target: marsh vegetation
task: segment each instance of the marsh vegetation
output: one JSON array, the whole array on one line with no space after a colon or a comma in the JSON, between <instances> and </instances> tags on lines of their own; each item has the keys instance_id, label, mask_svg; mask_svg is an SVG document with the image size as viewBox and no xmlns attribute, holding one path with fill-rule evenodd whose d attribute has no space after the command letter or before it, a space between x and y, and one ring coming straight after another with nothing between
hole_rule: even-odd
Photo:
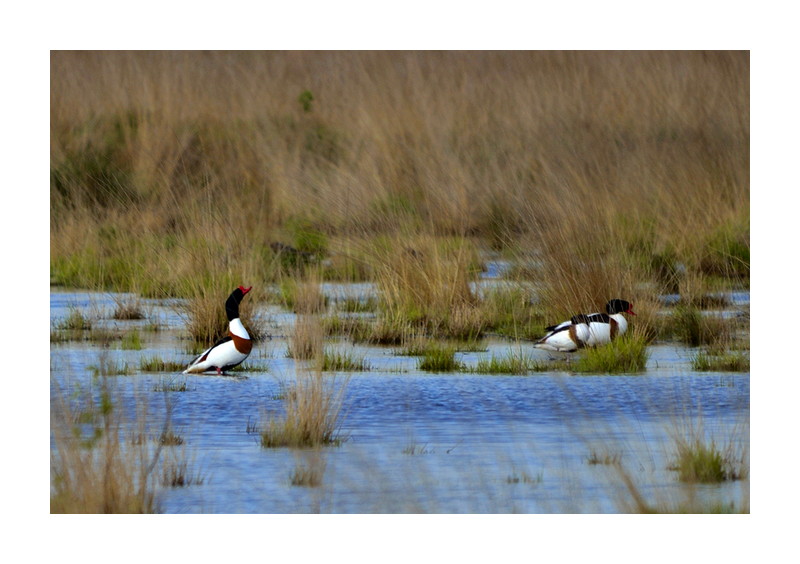
<instances>
[{"instance_id":1,"label":"marsh vegetation","mask_svg":"<svg viewBox=\"0 0 800 564\"><path fill-rule=\"evenodd\" d=\"M545 422L571 420L574 410L587 410L587 427L577 434L591 434L593 416L624 433L630 414L650 413L660 426L702 399L718 405L720 422L749 411L749 54L745 52L51 52L50 272L54 293L77 287L107 298L104 307L67 302L51 309L51 389L92 398L91 426L75 430L74 404L53 391L51 511L153 511L159 509L156 489L167 488L166 500L192 500L198 489L212 487L192 456L231 446L235 461L256 437L258 453L284 485L303 491L356 491L387 506L335 500L319 509L354 511L465 511L456 493L441 507L426 504L427 482L399 487L394 470L374 460L396 462L410 481L426 473L420 461L434 460L449 471L425 478L491 492L499 506L469 505L468 510L548 510L537 497L562 499L554 466L528 446L553 434ZM663 457L628 445L587 447L582 438L568 447L580 468L610 471L624 498L599 502L603 511L749 510L749 489L734 502L648 499L648 483L694 484L747 482L747 458L738 447L750 434L737 427L732 437L689 436ZM579 312L594 312L615 296L635 303L630 332L606 346L553 357L529 346L546 328ZM230 378L170 377L185 368L184 357L202 351L227 333L224 298L242 282L255 288L240 312L256 345L251 359ZM173 398L189 428L129 448L117 430L143 423L118 407L152 396ZM242 507L214 505L213 510L294 511L284 498L267 505L242 493ZM409 426L426 438L398 463L397 426ZM673 444L658 429L644 426L648 451ZM639 457L659 461L651 481L634 472ZM368 487L358 481L359 465L341 461L344 454L378 477ZM502 468L484 466L502 445L511 461ZM698 371L722 371L733 389L708 385L716 377ZM157 470L149 461L154 448L168 449ZM222 476L239 476L226 460L217 461ZM491 477L458 474L463 466L491 473ZM671 396L673 380L683 386L680 399ZM142 378L146 384L134 392L127 385Z\"/></svg>"}]
</instances>

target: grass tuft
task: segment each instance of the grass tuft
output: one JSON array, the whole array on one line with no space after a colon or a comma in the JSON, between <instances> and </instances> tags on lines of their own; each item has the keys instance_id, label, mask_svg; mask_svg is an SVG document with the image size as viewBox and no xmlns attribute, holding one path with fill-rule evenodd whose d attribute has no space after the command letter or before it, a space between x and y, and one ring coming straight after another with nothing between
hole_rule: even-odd
<instances>
[{"instance_id":1,"label":"grass tuft","mask_svg":"<svg viewBox=\"0 0 800 564\"><path fill-rule=\"evenodd\" d=\"M418 361L418 369L431 372L455 372L463 369L464 365L455 359L455 348L449 345L444 345L435 343L425 350L424 356Z\"/></svg>"},{"instance_id":2,"label":"grass tuft","mask_svg":"<svg viewBox=\"0 0 800 564\"><path fill-rule=\"evenodd\" d=\"M142 350L142 345L141 336L138 330L134 328L134 330L124 334L121 341L120 345L121 349L126 350Z\"/></svg>"},{"instance_id":3,"label":"grass tuft","mask_svg":"<svg viewBox=\"0 0 800 564\"><path fill-rule=\"evenodd\" d=\"M746 372L750 370L750 362L749 355L742 351L723 351L719 353L701 351L692 357L692 369L698 371Z\"/></svg>"},{"instance_id":4,"label":"grass tuft","mask_svg":"<svg viewBox=\"0 0 800 564\"><path fill-rule=\"evenodd\" d=\"M283 394L284 412L283 418L272 418L260 426L261 445L265 448L287 447L298 448L340 444L341 410L345 385L339 385L332 379L323 378L321 372L309 373L300 372L295 383Z\"/></svg>"},{"instance_id":5,"label":"grass tuft","mask_svg":"<svg viewBox=\"0 0 800 564\"><path fill-rule=\"evenodd\" d=\"M480 374L508 374L523 375L528 373L532 359L520 353L515 353L512 351L509 355L497 358L493 353L490 359L480 359L471 371Z\"/></svg>"},{"instance_id":6,"label":"grass tuft","mask_svg":"<svg viewBox=\"0 0 800 564\"><path fill-rule=\"evenodd\" d=\"M320 367L320 371L342 372L365 371L370 370L370 366L366 361L364 357L355 357L352 353L336 351L333 352L325 350L321 358Z\"/></svg>"},{"instance_id":7,"label":"grass tuft","mask_svg":"<svg viewBox=\"0 0 800 564\"><path fill-rule=\"evenodd\" d=\"M185 363L174 361L166 361L158 357L142 357L140 360L139 367L142 372L182 372L186 367Z\"/></svg>"},{"instance_id":8,"label":"grass tuft","mask_svg":"<svg viewBox=\"0 0 800 564\"><path fill-rule=\"evenodd\" d=\"M632 373L641 372L645 370L648 357L647 344L644 338L626 334L606 345L583 350L577 362L572 365L572 369L576 372L585 373Z\"/></svg>"},{"instance_id":9,"label":"grass tuft","mask_svg":"<svg viewBox=\"0 0 800 564\"><path fill-rule=\"evenodd\" d=\"M64 319L54 324L54 328L58 330L69 331L87 331L92 329L92 321L77 308L70 308L69 315Z\"/></svg>"}]
</instances>

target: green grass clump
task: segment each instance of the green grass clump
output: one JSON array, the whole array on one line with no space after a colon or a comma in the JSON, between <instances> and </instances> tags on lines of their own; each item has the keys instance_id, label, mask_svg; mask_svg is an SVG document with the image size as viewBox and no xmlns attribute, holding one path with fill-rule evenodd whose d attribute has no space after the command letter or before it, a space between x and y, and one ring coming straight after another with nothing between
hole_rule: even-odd
<instances>
[{"instance_id":1,"label":"green grass clump","mask_svg":"<svg viewBox=\"0 0 800 564\"><path fill-rule=\"evenodd\" d=\"M291 447L298 448L340 444L341 410L345 385L337 386L333 379L323 378L320 372L308 374L300 373L296 383L281 396L285 413L282 418L270 418L265 424L260 426L261 444L263 448Z\"/></svg>"},{"instance_id":2,"label":"green grass clump","mask_svg":"<svg viewBox=\"0 0 800 564\"><path fill-rule=\"evenodd\" d=\"M112 317L117 320L138 320L146 318L140 299L136 298L116 298L116 306Z\"/></svg>"},{"instance_id":3,"label":"green grass clump","mask_svg":"<svg viewBox=\"0 0 800 564\"><path fill-rule=\"evenodd\" d=\"M70 308L69 315L64 319L54 324L54 329L65 331L87 331L92 329L92 321L77 308Z\"/></svg>"},{"instance_id":4,"label":"green grass clump","mask_svg":"<svg viewBox=\"0 0 800 564\"><path fill-rule=\"evenodd\" d=\"M528 373L531 359L521 353L518 354L512 353L506 356L498 358L493 354L489 360L481 359L471 371L481 374L510 374L523 375Z\"/></svg>"},{"instance_id":5,"label":"green grass clump","mask_svg":"<svg viewBox=\"0 0 800 564\"><path fill-rule=\"evenodd\" d=\"M701 351L692 357L692 369L699 371L745 372L750 371L750 362L749 355L741 351L723 351L719 353Z\"/></svg>"},{"instance_id":6,"label":"green grass clump","mask_svg":"<svg viewBox=\"0 0 800 564\"><path fill-rule=\"evenodd\" d=\"M677 455L675 465L671 468L677 471L681 481L689 483L717 483L729 480L736 480L743 476L733 467L727 456L717 448L714 441L706 442L698 438L683 440L677 442Z\"/></svg>"},{"instance_id":7,"label":"green grass clump","mask_svg":"<svg viewBox=\"0 0 800 564\"><path fill-rule=\"evenodd\" d=\"M130 375L134 373L133 369L126 363L119 363L104 356L99 359L98 365L94 365L89 367L94 377L122 375Z\"/></svg>"},{"instance_id":8,"label":"green grass clump","mask_svg":"<svg viewBox=\"0 0 800 564\"><path fill-rule=\"evenodd\" d=\"M692 347L717 343L729 339L731 334L731 322L720 317L711 315L703 315L700 310L692 306L679 305L675 309L667 326L680 341Z\"/></svg>"},{"instance_id":9,"label":"green grass clump","mask_svg":"<svg viewBox=\"0 0 800 564\"><path fill-rule=\"evenodd\" d=\"M174 361L166 361L158 357L141 357L139 365L141 372L181 372L186 368L186 364Z\"/></svg>"},{"instance_id":10,"label":"green grass clump","mask_svg":"<svg viewBox=\"0 0 800 564\"><path fill-rule=\"evenodd\" d=\"M120 345L123 350L142 350L142 344L141 337L139 331L134 329L133 331L124 334Z\"/></svg>"},{"instance_id":11,"label":"green grass clump","mask_svg":"<svg viewBox=\"0 0 800 564\"><path fill-rule=\"evenodd\" d=\"M355 357L351 354L347 352L341 352L337 351L331 352L326 350L321 357L320 366L320 370L325 371L345 372L358 371L365 371L370 369L369 365L363 357Z\"/></svg>"},{"instance_id":12,"label":"green grass clump","mask_svg":"<svg viewBox=\"0 0 800 564\"><path fill-rule=\"evenodd\" d=\"M626 336L617 339L606 345L598 347L584 349L578 361L571 366L575 372L588 373L631 373L640 372L645 369L648 356L645 339L633 336Z\"/></svg>"},{"instance_id":13,"label":"green grass clump","mask_svg":"<svg viewBox=\"0 0 800 564\"><path fill-rule=\"evenodd\" d=\"M455 372L463 369L464 365L455 359L455 348L448 345L441 345L437 344L428 348L425 352L424 356L419 360L418 365L419 370L434 372Z\"/></svg>"}]
</instances>

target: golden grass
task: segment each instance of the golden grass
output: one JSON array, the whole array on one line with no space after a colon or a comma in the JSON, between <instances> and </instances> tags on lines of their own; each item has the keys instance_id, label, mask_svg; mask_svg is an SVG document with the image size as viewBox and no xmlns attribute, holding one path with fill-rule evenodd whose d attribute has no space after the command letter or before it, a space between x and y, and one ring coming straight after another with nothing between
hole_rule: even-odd
<instances>
[{"instance_id":1,"label":"golden grass","mask_svg":"<svg viewBox=\"0 0 800 564\"><path fill-rule=\"evenodd\" d=\"M99 405L91 403L78 411L67 398L56 396L51 403L51 434L54 448L51 452L51 488L50 513L151 513L157 510L152 472L157 457L144 441L127 441L126 421L114 399L114 392L106 377L100 379L102 387ZM139 415L135 422L140 437L145 434L146 415Z\"/></svg>"},{"instance_id":2,"label":"golden grass","mask_svg":"<svg viewBox=\"0 0 800 564\"><path fill-rule=\"evenodd\" d=\"M325 272L350 280L371 275L381 284L387 307L433 320L434 328L464 332L482 329L469 319L468 256L444 252L425 242L428 237L468 238L535 265L544 305L550 314L585 311L615 296L639 301L642 282L656 281L660 288L673 288L686 275L745 283L749 276L749 53L740 52L55 52L51 56L51 277L57 282L92 288L130 289L152 296L194 296L212 280L264 282L277 279L284 268L269 245L283 240L328 262ZM423 273L413 271L411 257L385 255L368 268L362 250L380 235L400 243L391 252L422 251ZM297 97L307 89L313 95L303 104Z\"/></svg>"},{"instance_id":3,"label":"golden grass","mask_svg":"<svg viewBox=\"0 0 800 564\"><path fill-rule=\"evenodd\" d=\"M312 447L339 443L342 420L341 408L347 380L337 382L335 378L328 376L323 376L321 372L307 372L298 370L296 380L283 394L284 406L284 417L272 417L261 427L261 445L266 448L287 447Z\"/></svg>"}]
</instances>

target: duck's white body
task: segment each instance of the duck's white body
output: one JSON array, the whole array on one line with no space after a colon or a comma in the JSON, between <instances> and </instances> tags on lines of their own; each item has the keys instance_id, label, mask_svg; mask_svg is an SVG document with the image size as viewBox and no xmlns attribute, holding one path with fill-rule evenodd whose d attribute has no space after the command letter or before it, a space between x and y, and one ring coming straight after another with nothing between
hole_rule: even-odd
<instances>
[{"instance_id":1,"label":"duck's white body","mask_svg":"<svg viewBox=\"0 0 800 564\"><path fill-rule=\"evenodd\" d=\"M629 324L622 313L634 314L629 303L623 300L612 300L606 306L607 314L595 313L587 315L577 315L569 320L547 328L549 333L535 343L534 347L557 352L573 352L582 347L603 345L609 343L618 336L624 334L627 330Z\"/></svg>"},{"instance_id":2,"label":"duck's white body","mask_svg":"<svg viewBox=\"0 0 800 564\"><path fill-rule=\"evenodd\" d=\"M209 371L214 371L219 374L242 363L249 355L252 349L252 342L250 337L239 317L239 304L250 288L238 287L230 296L226 302L226 311L229 321L229 330L228 334L193 360L183 373L201 373Z\"/></svg>"},{"instance_id":3,"label":"duck's white body","mask_svg":"<svg viewBox=\"0 0 800 564\"><path fill-rule=\"evenodd\" d=\"M229 334L194 359L184 373L201 373L214 370L219 374L242 363L249 355L252 348L252 342L240 319L237 318L229 322Z\"/></svg>"},{"instance_id":4,"label":"duck's white body","mask_svg":"<svg viewBox=\"0 0 800 564\"><path fill-rule=\"evenodd\" d=\"M548 334L534 344L535 347L556 352L572 352L585 345L590 337L590 333L589 326L585 323L573 323L570 321L565 321L552 328Z\"/></svg>"}]
</instances>

